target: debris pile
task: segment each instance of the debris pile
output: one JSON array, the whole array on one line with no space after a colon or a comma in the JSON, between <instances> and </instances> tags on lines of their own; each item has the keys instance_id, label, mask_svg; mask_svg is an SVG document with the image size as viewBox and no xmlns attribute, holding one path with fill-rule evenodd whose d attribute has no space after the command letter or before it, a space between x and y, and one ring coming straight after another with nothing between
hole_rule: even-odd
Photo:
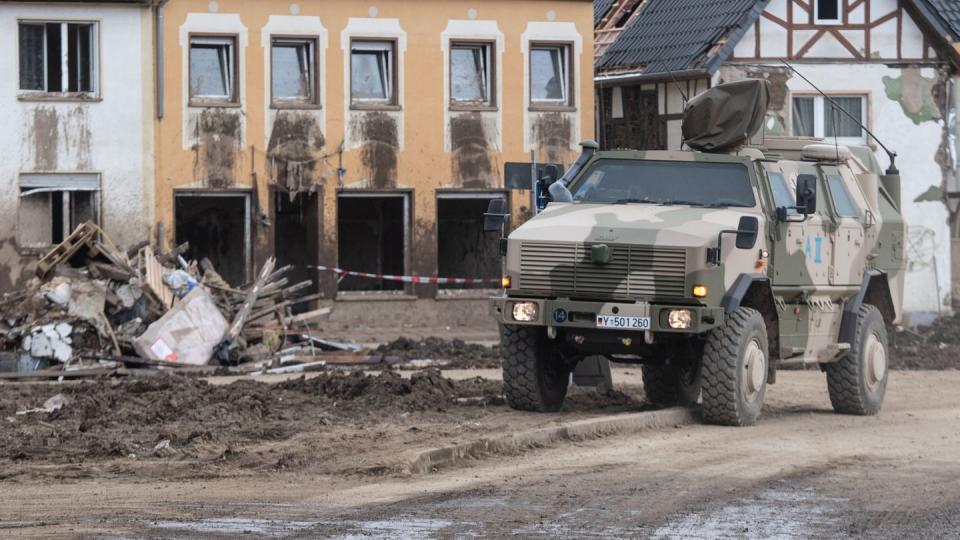
<instances>
[{"instance_id":1,"label":"debris pile","mask_svg":"<svg viewBox=\"0 0 960 540\"><path fill-rule=\"evenodd\" d=\"M901 329L892 336L893 351L890 367L894 369L960 369L960 313L939 318L932 325Z\"/></svg>"},{"instance_id":2,"label":"debris pile","mask_svg":"<svg viewBox=\"0 0 960 540\"><path fill-rule=\"evenodd\" d=\"M350 363L343 352L351 353L355 362L370 363L384 359L357 356L358 346L327 341L314 334L315 324L330 315L329 307L293 315L293 309L321 299L319 294L304 295L312 281L290 284L285 276L293 267L276 268L275 259L266 260L255 281L236 289L226 282L208 259L187 262L183 257L189 246L183 245L169 253L155 253L149 245L140 245L128 251L119 250L95 224L84 223L37 262L36 275L20 290L0 296L0 370L27 372L37 375L77 376L119 369L218 365L235 366L243 364L246 370L278 369L303 370L305 364ZM338 354L329 360L324 355L332 351Z\"/></svg>"}]
</instances>

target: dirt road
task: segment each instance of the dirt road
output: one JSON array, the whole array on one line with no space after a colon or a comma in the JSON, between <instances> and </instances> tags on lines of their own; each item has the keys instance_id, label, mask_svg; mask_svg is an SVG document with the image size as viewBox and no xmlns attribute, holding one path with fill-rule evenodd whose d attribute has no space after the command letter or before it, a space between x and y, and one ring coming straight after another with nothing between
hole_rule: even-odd
<instances>
[{"instance_id":1,"label":"dirt road","mask_svg":"<svg viewBox=\"0 0 960 540\"><path fill-rule=\"evenodd\" d=\"M26 477L0 482L0 537L94 536L99 537L234 537L243 533L267 537L501 537L514 534L521 537L790 538L880 537L960 538L960 372L893 372L883 413L872 419L831 414L822 373L786 371L768 393L768 407L758 427L739 429L697 425L555 446L514 456L498 456L430 475L304 473L238 469L215 478L158 479L154 474L115 473L109 464L80 479L55 480L66 475L63 465L50 465L49 477ZM620 381L636 382L633 372L617 374ZM385 437L378 445L388 450L393 441Z\"/></svg>"}]
</instances>

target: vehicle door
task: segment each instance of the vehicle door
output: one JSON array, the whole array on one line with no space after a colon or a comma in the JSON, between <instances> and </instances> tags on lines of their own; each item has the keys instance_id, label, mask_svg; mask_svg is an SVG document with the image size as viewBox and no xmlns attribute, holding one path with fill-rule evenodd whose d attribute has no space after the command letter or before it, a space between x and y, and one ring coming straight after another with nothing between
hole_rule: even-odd
<instances>
[{"instance_id":1,"label":"vehicle door","mask_svg":"<svg viewBox=\"0 0 960 540\"><path fill-rule=\"evenodd\" d=\"M861 188L848 167L822 166L821 169L829 195L832 225L830 234L833 247L833 257L830 270L830 284L837 286L859 285L861 283L868 255L865 248L866 222L866 200Z\"/></svg>"},{"instance_id":2,"label":"vehicle door","mask_svg":"<svg viewBox=\"0 0 960 540\"><path fill-rule=\"evenodd\" d=\"M805 217L795 210L787 210L787 221L779 221L774 217L776 232L772 248L770 274L772 285L788 295L792 292L797 293L812 286L828 284L831 249L825 227L825 220L830 219L824 214L822 185L817 194L818 204L817 212ZM765 163L766 175L774 208L773 215L778 207L796 207L796 193L797 177L801 174L817 174L812 167L790 162Z\"/></svg>"}]
</instances>

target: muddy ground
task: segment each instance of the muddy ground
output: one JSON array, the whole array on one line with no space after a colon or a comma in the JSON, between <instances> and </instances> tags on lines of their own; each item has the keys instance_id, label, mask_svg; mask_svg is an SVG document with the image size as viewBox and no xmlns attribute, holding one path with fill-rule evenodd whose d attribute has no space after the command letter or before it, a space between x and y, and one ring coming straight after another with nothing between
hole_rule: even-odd
<instances>
[{"instance_id":1,"label":"muddy ground","mask_svg":"<svg viewBox=\"0 0 960 540\"><path fill-rule=\"evenodd\" d=\"M960 369L960 313L955 315L939 319L929 326L922 326L915 328L905 328L892 333L893 352L890 366L895 369Z\"/></svg>"},{"instance_id":2,"label":"muddy ground","mask_svg":"<svg viewBox=\"0 0 960 540\"><path fill-rule=\"evenodd\" d=\"M419 444L461 442L480 433L504 433L585 417L576 407L557 415L502 414L497 406L462 408L460 423L437 426L447 412L404 409L385 414L384 423L368 423L370 433L340 431L338 437L354 440L349 446L321 434L330 427L316 423L309 435L288 439L300 449L301 460L288 467L244 468L210 463L188 475L170 465L179 458L90 460L85 476L74 473L83 464L20 461L20 468L34 468L33 473L0 479L0 537L163 538L459 538L476 537L565 538L958 538L960 529L960 371L900 371L892 373L883 412L877 417L840 416L831 412L823 373L785 371L768 391L764 415L756 427L738 429L697 424L585 441L569 441L514 455L498 455L426 475L351 469L336 472L315 463L337 459L329 444L355 462L368 463L376 452L398 455ZM291 448L269 440L261 446L240 447L239 461L269 448ZM616 369L615 380L637 389L639 371ZM495 370L447 373L453 379L494 378ZM263 411L268 421L281 405L267 398L268 405L242 409ZM219 378L206 387L210 402L222 401ZM52 385L39 385L27 406L38 406ZM176 474L156 475L149 463L163 463ZM229 400L218 411L231 423ZM116 463L139 462L139 468L119 469ZM283 390L284 399L297 399Z\"/></svg>"},{"instance_id":3,"label":"muddy ground","mask_svg":"<svg viewBox=\"0 0 960 540\"><path fill-rule=\"evenodd\" d=\"M510 424L510 410L506 407L499 381L475 377L451 380L433 369L400 376L397 372L365 373L322 373L270 383L244 379L227 384L213 384L200 378L170 374L66 384L0 384L0 481L41 477L97 477L108 471L111 476L215 477L288 470L377 474L392 471L404 465L398 454L405 449L428 446L440 439L500 431ZM640 388L628 386L624 390L601 393L586 389L574 392L565 409L575 415L647 409ZM47 400L60 393L67 403L57 412L16 413L41 407ZM528 415L519 422L544 422L547 418Z\"/></svg>"},{"instance_id":4,"label":"muddy ground","mask_svg":"<svg viewBox=\"0 0 960 540\"><path fill-rule=\"evenodd\" d=\"M498 345L490 346L473 343L467 343L459 339L448 340L436 337L417 339L402 337L375 349L377 353L398 357L401 361L422 360L440 361L446 369L474 369L499 368L501 361L501 351Z\"/></svg>"}]
</instances>

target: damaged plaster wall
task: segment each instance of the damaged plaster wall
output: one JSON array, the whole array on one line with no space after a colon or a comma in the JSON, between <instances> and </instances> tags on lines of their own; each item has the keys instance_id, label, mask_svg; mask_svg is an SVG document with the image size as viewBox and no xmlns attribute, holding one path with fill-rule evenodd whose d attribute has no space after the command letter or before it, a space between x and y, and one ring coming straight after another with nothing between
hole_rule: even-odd
<instances>
[{"instance_id":1,"label":"damaged plaster wall","mask_svg":"<svg viewBox=\"0 0 960 540\"><path fill-rule=\"evenodd\" d=\"M945 178L948 151L943 107L946 76L933 67L891 67L881 64L804 64L797 66L806 77L828 94L839 95L866 94L868 99L868 126L878 138L898 153L897 163L902 179L902 204L909 231L905 247L910 258L905 287L911 293L904 298L904 310L919 320L926 314L949 310L951 305L950 236L948 211L940 196L929 197L930 188L941 195ZM794 93L810 94L813 89L797 76L783 81L781 67L745 66L726 65L719 71L716 82L736 80L748 75L761 75L781 87L773 89L773 96L787 95L787 101L781 109L771 109L776 118L789 119L790 103L789 96ZM872 143L880 165L886 167L889 161L885 153ZM789 90L785 95L783 85Z\"/></svg>"},{"instance_id":2,"label":"damaged plaster wall","mask_svg":"<svg viewBox=\"0 0 960 540\"><path fill-rule=\"evenodd\" d=\"M0 33L0 67L8 76L0 89L0 102L4 103L4 130L0 131L0 222L0 267L0 293L29 277L29 264L36 259L36 251L17 244L17 237L39 239L49 238L50 223L43 223L22 235L18 234L18 220L23 209L24 225L37 219L28 206L21 209L19 179L20 173L96 173L100 180L100 222L112 241L124 249L149 238L152 208L147 205L153 186L147 171L152 171L151 154L143 151L151 146L153 89L152 68L144 62L144 51L151 47L153 40L150 22L150 10L139 6L97 4L88 6L0 3L0 26L10 30ZM54 100L31 99L18 93L17 19L29 19L53 21L97 20L98 77L99 91L96 98L69 98Z\"/></svg>"}]
</instances>

